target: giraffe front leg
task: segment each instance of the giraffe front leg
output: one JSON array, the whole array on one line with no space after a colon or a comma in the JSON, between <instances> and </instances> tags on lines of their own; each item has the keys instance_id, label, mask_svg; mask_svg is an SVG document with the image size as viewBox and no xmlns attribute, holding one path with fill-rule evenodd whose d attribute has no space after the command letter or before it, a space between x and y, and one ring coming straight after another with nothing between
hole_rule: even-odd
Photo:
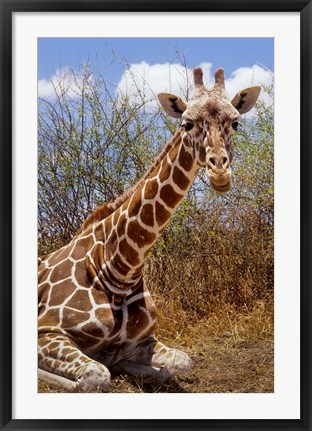
<instances>
[{"instance_id":1,"label":"giraffe front leg","mask_svg":"<svg viewBox=\"0 0 312 431\"><path fill-rule=\"evenodd\" d=\"M174 348L170 348L166 346L162 343L154 339L154 343L152 359L152 366L158 368L165 371L166 370L170 377L171 377L179 373L190 371L192 367L192 362L189 356L184 352L180 350Z\"/></svg>"},{"instance_id":2,"label":"giraffe front leg","mask_svg":"<svg viewBox=\"0 0 312 431\"><path fill-rule=\"evenodd\" d=\"M142 375L154 378L154 379L165 380L177 374L189 371L192 367L192 362L187 354L179 350L167 347L152 336L142 341L131 351L125 356L124 360L118 363L118 368L136 375Z\"/></svg>"},{"instance_id":3,"label":"giraffe front leg","mask_svg":"<svg viewBox=\"0 0 312 431\"><path fill-rule=\"evenodd\" d=\"M77 346L67 337L61 334L55 334L51 333L40 337L38 341L38 354L39 376L41 378L55 388L66 390L68 392L93 392L99 389L106 391L110 385L110 372L104 365L90 358L81 352Z\"/></svg>"}]
</instances>

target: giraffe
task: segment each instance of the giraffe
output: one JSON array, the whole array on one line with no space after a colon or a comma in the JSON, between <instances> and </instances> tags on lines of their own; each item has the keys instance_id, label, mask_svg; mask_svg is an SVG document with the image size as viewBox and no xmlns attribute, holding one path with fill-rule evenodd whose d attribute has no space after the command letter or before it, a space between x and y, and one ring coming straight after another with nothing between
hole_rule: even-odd
<instances>
[{"instance_id":1,"label":"giraffe","mask_svg":"<svg viewBox=\"0 0 312 431\"><path fill-rule=\"evenodd\" d=\"M38 331L38 354L39 376L53 386L68 392L77 392L109 391L111 374L109 370L115 367L137 375L141 374L164 380L191 369L192 361L185 352L166 346L154 337L153 332L156 322L156 308L142 274L143 265L149 251L162 232L201 168L205 168L215 193L224 194L232 188L231 162L232 158L232 136L237 128L239 116L252 108L258 99L261 87L255 86L241 90L230 102L226 96L223 68L218 68L215 73L215 85L208 90L203 82L203 71L199 68L194 68L194 90L188 103L171 93L162 93L158 95L159 102L168 115L181 120L179 128L143 177L133 188L128 190L113 202L103 204L90 215L76 235L68 244L56 251L38 259L38 300L39 304Z\"/></svg>"}]
</instances>

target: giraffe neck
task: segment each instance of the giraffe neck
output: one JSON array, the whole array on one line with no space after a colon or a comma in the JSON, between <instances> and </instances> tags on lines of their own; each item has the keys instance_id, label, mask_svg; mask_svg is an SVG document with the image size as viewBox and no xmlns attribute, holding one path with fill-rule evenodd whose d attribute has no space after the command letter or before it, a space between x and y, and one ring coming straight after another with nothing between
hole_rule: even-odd
<instances>
[{"instance_id":1,"label":"giraffe neck","mask_svg":"<svg viewBox=\"0 0 312 431\"><path fill-rule=\"evenodd\" d=\"M97 240L95 246L89 256L90 262L95 270L91 270L114 294L130 295L142 279L142 271L143 265L149 251L163 231L170 218L187 192L198 172L200 165L196 159L194 146L190 144L187 136L182 137L182 130L175 138L169 151L163 155L156 168L152 170L147 177L145 176L135 191L116 211L94 226L94 234Z\"/></svg>"}]
</instances>

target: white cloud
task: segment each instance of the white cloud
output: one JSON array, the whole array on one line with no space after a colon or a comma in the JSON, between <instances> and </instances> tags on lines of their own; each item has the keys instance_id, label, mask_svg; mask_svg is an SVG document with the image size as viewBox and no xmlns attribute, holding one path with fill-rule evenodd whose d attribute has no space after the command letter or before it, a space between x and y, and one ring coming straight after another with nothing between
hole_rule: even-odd
<instances>
[{"instance_id":1,"label":"white cloud","mask_svg":"<svg viewBox=\"0 0 312 431\"><path fill-rule=\"evenodd\" d=\"M152 111L158 107L157 94L163 92L169 92L177 95L181 97L185 100L192 88L193 80L193 75L192 70L178 63L149 64L144 61L138 64L132 64L123 74L117 86L117 97L127 96L132 103L146 102L147 111ZM79 71L73 71L66 67L56 71L49 80L43 79L38 81L38 96L47 99L47 98L54 99L59 95L66 92L69 97L75 99L81 95L81 89L83 85L83 80L87 78L83 70ZM273 73L265 68L258 65L250 67L241 67L231 72L225 84L228 96L231 100L237 92L249 86L256 85L269 85L273 83ZM203 71L205 85L210 89L214 84L214 69L212 63L206 63L199 64ZM268 104L272 102L270 96L262 90L259 98ZM92 75L87 79L92 82ZM246 115L252 115L252 110L251 113Z\"/></svg>"},{"instance_id":2,"label":"white cloud","mask_svg":"<svg viewBox=\"0 0 312 431\"><path fill-rule=\"evenodd\" d=\"M131 65L124 73L118 84L117 89L118 97L127 96L131 102L140 102L142 99L148 101L147 105L150 110L157 107L156 94L163 92L169 92L186 99L188 94L191 89L193 81L192 70L187 68L180 64L171 64L167 63L161 64L149 64L144 61L140 63ZM228 96L231 100L238 91L253 85L269 85L273 83L273 73L257 64L251 67L242 67L233 71L225 83ZM212 63L203 63L199 65L203 70L205 85L209 88L214 85L214 71ZM262 91L259 99L267 103L272 102L269 95Z\"/></svg>"},{"instance_id":3,"label":"white cloud","mask_svg":"<svg viewBox=\"0 0 312 431\"><path fill-rule=\"evenodd\" d=\"M180 64L171 64L167 63L150 65L144 61L140 63L131 65L130 68L125 71L117 87L118 97L129 97L131 101L140 103L142 100L147 101L149 105L155 105L156 101L155 96L161 92L167 92L181 94L185 97L187 90L185 83L191 80L191 74L189 70L185 68Z\"/></svg>"},{"instance_id":4,"label":"white cloud","mask_svg":"<svg viewBox=\"0 0 312 431\"><path fill-rule=\"evenodd\" d=\"M245 67L239 68L232 72L229 79L226 80L226 87L227 93L230 99L234 97L237 92L247 87L257 85L264 86L268 86L273 84L273 79L274 77L273 72L258 65L255 65L251 67ZM268 104L272 103L271 97L265 92L261 91L259 99Z\"/></svg>"},{"instance_id":5,"label":"white cloud","mask_svg":"<svg viewBox=\"0 0 312 431\"><path fill-rule=\"evenodd\" d=\"M83 86L83 82L86 77L81 70L80 72L71 70L66 67L65 68L56 70L55 74L51 76L48 80L44 79L38 81L38 97L49 99L54 99L64 93L66 93L68 97L75 99L81 95L81 90ZM88 81L92 80L92 76L88 76Z\"/></svg>"}]
</instances>

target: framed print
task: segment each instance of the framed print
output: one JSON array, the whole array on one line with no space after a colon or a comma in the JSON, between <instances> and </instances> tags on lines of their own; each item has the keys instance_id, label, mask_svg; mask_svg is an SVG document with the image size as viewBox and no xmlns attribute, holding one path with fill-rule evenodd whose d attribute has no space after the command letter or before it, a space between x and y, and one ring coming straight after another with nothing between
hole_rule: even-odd
<instances>
[{"instance_id":1,"label":"framed print","mask_svg":"<svg viewBox=\"0 0 312 431\"><path fill-rule=\"evenodd\" d=\"M1 347L1 429L260 429L311 429L310 334L310 230L311 2L211 1L183 4L176 2L15 2L1 1L2 54L1 71Z\"/></svg>"}]
</instances>

